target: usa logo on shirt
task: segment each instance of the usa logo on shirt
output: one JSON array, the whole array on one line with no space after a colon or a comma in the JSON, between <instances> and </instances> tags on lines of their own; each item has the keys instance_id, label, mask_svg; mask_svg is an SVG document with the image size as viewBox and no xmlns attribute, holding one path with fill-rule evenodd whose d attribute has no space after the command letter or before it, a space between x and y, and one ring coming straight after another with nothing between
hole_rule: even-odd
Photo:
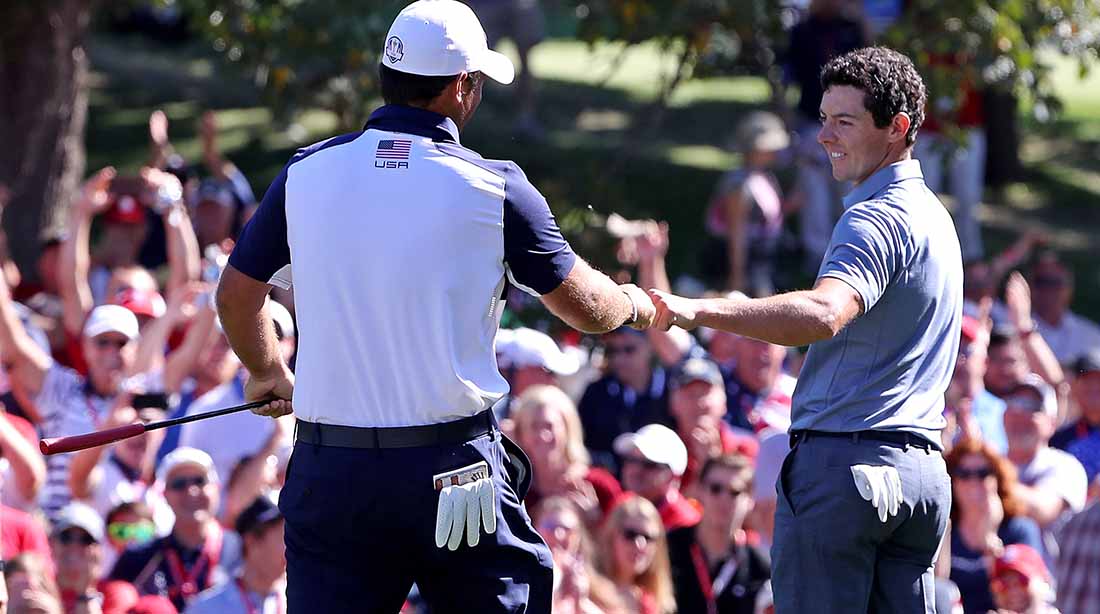
<instances>
[{"instance_id":1,"label":"usa logo on shirt","mask_svg":"<svg viewBox=\"0 0 1100 614\"><path fill-rule=\"evenodd\" d=\"M408 161L410 154L412 141L408 140L380 140L376 148L375 167L388 169L397 168L408 168Z\"/></svg>"}]
</instances>

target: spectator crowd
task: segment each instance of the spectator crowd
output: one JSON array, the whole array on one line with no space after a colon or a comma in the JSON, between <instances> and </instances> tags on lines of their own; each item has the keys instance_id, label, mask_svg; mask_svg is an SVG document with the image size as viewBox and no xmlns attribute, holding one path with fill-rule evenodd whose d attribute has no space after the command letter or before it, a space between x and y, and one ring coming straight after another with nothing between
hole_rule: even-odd
<instances>
[{"instance_id":1,"label":"spectator crowd","mask_svg":"<svg viewBox=\"0 0 1100 614\"><path fill-rule=\"evenodd\" d=\"M158 110L149 118L150 160L139 174L126 177L107 167L89 178L71 207L65 232L43 237L35 276L24 275L1 253L0 316L0 526L9 612L55 614L284 612L283 522L275 501L289 465L293 417L274 420L243 413L151 432L107 447L48 457L38 453L37 440L242 404L247 375L222 334L211 296L235 237L258 205L247 178L219 149L215 114L200 119L201 160L190 165L172 147L167 117ZM527 452L535 469L526 509L555 557L554 613L749 614L771 612L770 548L778 478L787 449L792 399L803 352L715 330L619 330L587 339L534 323L500 330L496 345L498 365L512 392L497 408L501 428ZM948 143L931 124L919 155L933 189L947 176L964 250L966 302L957 365L945 399L943 445L953 488L951 523L937 566L939 612L1100 613L1100 477L1100 325L1071 310L1075 273L1030 232L1002 253L987 257L973 217L981 198L981 92L973 91L957 111L967 139ZM815 0L793 32L787 78L801 88L801 99L789 118L754 111L733 132L742 163L722 177L706 210L697 280L681 274L673 285L665 265L671 234L668 224L651 219L607 226L618 241L619 277L642 286L687 294L769 294L790 286L783 258L793 244L802 273L815 273L847 187L833 182L814 136L820 92L816 74L830 57L864 45L873 30L844 13L846 2ZM287 360L293 364L295 341L292 291L275 290L267 305ZM521 120L529 133L539 133L532 82L526 83ZM523 35L525 52L541 38L541 25ZM786 186L775 171L786 164L796 172ZM415 589L405 611L419 611Z\"/></svg>"}]
</instances>

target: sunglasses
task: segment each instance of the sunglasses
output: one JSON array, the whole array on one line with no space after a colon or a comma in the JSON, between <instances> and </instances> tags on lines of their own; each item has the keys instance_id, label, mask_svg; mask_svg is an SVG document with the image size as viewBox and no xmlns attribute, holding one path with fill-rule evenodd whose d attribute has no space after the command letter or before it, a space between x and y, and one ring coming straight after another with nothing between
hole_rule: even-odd
<instances>
[{"instance_id":1,"label":"sunglasses","mask_svg":"<svg viewBox=\"0 0 1100 614\"><path fill-rule=\"evenodd\" d=\"M656 542L657 536L656 536L646 532L637 530L632 528L624 527L621 531L622 537L629 541L635 541L639 538L641 538L648 543Z\"/></svg>"},{"instance_id":2,"label":"sunglasses","mask_svg":"<svg viewBox=\"0 0 1100 614\"><path fill-rule=\"evenodd\" d=\"M97 338L92 341L97 349L104 349L111 347L118 349L124 348L129 342L129 340L104 338Z\"/></svg>"},{"instance_id":3,"label":"sunglasses","mask_svg":"<svg viewBox=\"0 0 1100 614\"><path fill-rule=\"evenodd\" d=\"M619 346L607 345L604 349L604 354L608 357L612 357L620 354L629 356L637 352L639 348L633 345Z\"/></svg>"},{"instance_id":4,"label":"sunglasses","mask_svg":"<svg viewBox=\"0 0 1100 614\"><path fill-rule=\"evenodd\" d=\"M984 479L993 475L992 469L987 467L978 469L969 469L960 467L955 469L953 477L960 480L980 479Z\"/></svg>"},{"instance_id":5,"label":"sunglasses","mask_svg":"<svg viewBox=\"0 0 1100 614\"><path fill-rule=\"evenodd\" d=\"M193 486L201 488L205 487L210 482L206 476L196 476L194 477L180 477L169 480L166 484L166 489L173 491L183 491L188 489Z\"/></svg>"},{"instance_id":6,"label":"sunglasses","mask_svg":"<svg viewBox=\"0 0 1100 614\"><path fill-rule=\"evenodd\" d=\"M57 541L62 545L67 545L78 544L86 547L97 543L95 539L89 534L82 530L74 530L70 529L62 532L56 537Z\"/></svg>"},{"instance_id":7,"label":"sunglasses","mask_svg":"<svg viewBox=\"0 0 1100 614\"><path fill-rule=\"evenodd\" d=\"M622 460L624 464L632 464L640 466L645 469L652 471L666 467L665 464L652 461L648 459L628 456L623 456Z\"/></svg>"},{"instance_id":8,"label":"sunglasses","mask_svg":"<svg viewBox=\"0 0 1100 614\"><path fill-rule=\"evenodd\" d=\"M705 486L707 492L712 496L717 496L724 493L729 495L730 497L735 498L742 494L742 490L717 483L707 483Z\"/></svg>"},{"instance_id":9,"label":"sunglasses","mask_svg":"<svg viewBox=\"0 0 1100 614\"><path fill-rule=\"evenodd\" d=\"M109 536L116 540L128 543L145 543L152 540L155 536L155 525L149 521L139 521L135 522L114 522L109 524L107 528Z\"/></svg>"}]
</instances>

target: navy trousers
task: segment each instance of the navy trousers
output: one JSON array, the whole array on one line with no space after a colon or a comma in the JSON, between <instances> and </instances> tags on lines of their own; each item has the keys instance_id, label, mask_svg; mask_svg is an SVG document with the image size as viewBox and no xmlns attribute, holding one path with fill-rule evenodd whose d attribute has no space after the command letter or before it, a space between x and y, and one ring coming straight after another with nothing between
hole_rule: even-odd
<instances>
[{"instance_id":1,"label":"navy trousers","mask_svg":"<svg viewBox=\"0 0 1100 614\"><path fill-rule=\"evenodd\" d=\"M458 444L415 448L361 449L317 446L299 441L295 446L278 506L286 518L285 533L288 580L288 614L396 614L415 582L433 614L500 613L550 614L553 570L550 552L534 529L523 506L499 432ZM482 534L479 545L470 549L464 539L457 551L437 548L434 541L438 494L433 488L432 475L484 461L488 464L495 487L497 528L493 535Z\"/></svg>"}]
</instances>

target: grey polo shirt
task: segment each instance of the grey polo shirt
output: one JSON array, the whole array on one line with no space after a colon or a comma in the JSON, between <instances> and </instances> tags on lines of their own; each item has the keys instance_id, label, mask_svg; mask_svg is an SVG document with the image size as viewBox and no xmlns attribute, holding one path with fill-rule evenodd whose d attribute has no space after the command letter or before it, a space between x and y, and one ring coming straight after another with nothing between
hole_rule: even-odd
<instances>
[{"instance_id":1,"label":"grey polo shirt","mask_svg":"<svg viewBox=\"0 0 1100 614\"><path fill-rule=\"evenodd\" d=\"M963 273L959 241L951 217L933 192L926 187L918 160L906 160L883 168L855 188L845 199L846 210L836 225L818 276L838 279L851 286L861 296L865 311L833 338L811 345L793 397L791 430L807 429L837 432L869 430L904 431L916 433L939 445L939 432L944 426L944 395L954 368L960 341Z\"/></svg>"}]
</instances>

